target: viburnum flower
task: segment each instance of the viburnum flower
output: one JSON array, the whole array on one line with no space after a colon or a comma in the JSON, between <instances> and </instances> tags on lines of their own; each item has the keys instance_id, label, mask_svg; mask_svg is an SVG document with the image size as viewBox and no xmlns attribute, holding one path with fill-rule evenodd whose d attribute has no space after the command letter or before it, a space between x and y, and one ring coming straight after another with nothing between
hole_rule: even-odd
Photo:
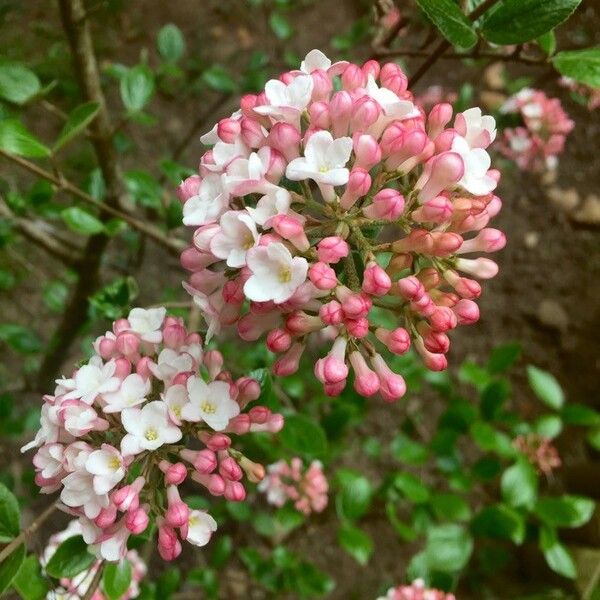
<instances>
[{"instance_id":1,"label":"viburnum flower","mask_svg":"<svg viewBox=\"0 0 600 600\"><path fill-rule=\"evenodd\" d=\"M562 107L560 100L556 98L550 98L542 91L529 88L524 88L505 102L500 111L506 115L513 116L520 122L513 127L505 127L499 146L500 152L515 162L521 170L541 171L545 169L556 169L558 162L558 155L562 153L567 136L574 127L574 123L568 116Z\"/></svg>"},{"instance_id":2,"label":"viburnum flower","mask_svg":"<svg viewBox=\"0 0 600 600\"><path fill-rule=\"evenodd\" d=\"M208 323L208 337L233 324L244 341L255 341L265 336L268 349L281 355L272 368L281 377L295 372L311 337L332 343L330 351L316 361L314 371L329 396L341 394L352 371L356 391L367 396L379 393L386 401L398 400L406 391L404 380L389 367L390 354L404 354L412 345L431 370L446 369L450 331L459 325L475 323L480 315L475 301L482 292L478 280L495 276L497 263L477 255L500 250L505 244L505 234L488 226L503 204L494 192L500 177L486 150L496 136L495 120L475 107L455 115L450 104L441 101L427 112L415 103L405 74L397 64L332 62L320 51L312 49L298 68L268 82L261 93L244 95L237 110L201 138L212 147L201 157L199 173L183 181L178 190L186 223L196 227L191 245L181 256L182 265L192 274L184 284ZM205 181L220 177L213 195L201 194ZM226 206L214 209L227 195Z\"/></svg>"},{"instance_id":3,"label":"viburnum flower","mask_svg":"<svg viewBox=\"0 0 600 600\"><path fill-rule=\"evenodd\" d=\"M600 89L592 87L582 83L580 83L568 77L561 77L559 81L560 85L568 89L574 93L576 97L583 99L586 103L588 110L593 111L600 108Z\"/></svg>"},{"instance_id":4,"label":"viburnum flower","mask_svg":"<svg viewBox=\"0 0 600 600\"><path fill-rule=\"evenodd\" d=\"M426 588L423 580L418 579L409 585L403 585L395 588L391 588L385 596L378 598L378 600L456 600L454 594L448 593L432 588Z\"/></svg>"},{"instance_id":5,"label":"viburnum flower","mask_svg":"<svg viewBox=\"0 0 600 600\"><path fill-rule=\"evenodd\" d=\"M284 460L279 461L268 466L265 478L258 484L258 490L266 494L268 503L278 507L282 506L288 501L292 501L296 510L308 516L312 512L322 512L328 504L328 483L322 469L322 464L318 461L313 461L306 469L301 458L295 457L289 463Z\"/></svg>"},{"instance_id":6,"label":"viburnum flower","mask_svg":"<svg viewBox=\"0 0 600 600\"><path fill-rule=\"evenodd\" d=\"M553 445L551 440L533 432L518 436L514 441L514 445L527 459L527 460L541 472L547 475L556 468L560 467L562 463L557 448Z\"/></svg>"},{"instance_id":7,"label":"viburnum flower","mask_svg":"<svg viewBox=\"0 0 600 600\"><path fill-rule=\"evenodd\" d=\"M98 560L90 567L71 579L67 578L60 578L60 587L50 591L46 597L49 600L67 600L71 598L83 598L93 582L96 574L101 565L102 561ZM129 562L131 569L131 579L128 588L120 598L124 600L128 600L138 597L140 590L139 584L147 574L147 567L136 550L127 550L124 557ZM64 530L51 536L41 558L42 570L46 566L62 542L72 537L85 534L79 521L73 519ZM97 587L90 600L108 600L102 591L101 587Z\"/></svg>"},{"instance_id":8,"label":"viburnum flower","mask_svg":"<svg viewBox=\"0 0 600 600\"><path fill-rule=\"evenodd\" d=\"M151 521L157 524L159 553L166 561L176 558L182 550L181 540L200 546L207 544L216 528L216 522L208 513L191 509L179 496L179 486L189 477L213 495L237 502L245 499L244 474L253 482L261 481L265 469L232 447L233 437L253 431L278 432L283 425L283 417L262 406L245 407L260 396L259 383L248 377L233 378L223 367L223 358L217 350L206 351L198 334L188 332L180 319L167 316L164 308L146 310L138 308L132 310L128 318L115 321L112 330L94 341L95 355L68 378L59 379L54 394L44 396L39 430L34 441L22 449L39 448L32 460L36 470L35 480L44 494L59 491L62 508L76 517L85 540L103 560L116 561L127 555L127 542L130 535L143 533Z\"/></svg>"}]
</instances>

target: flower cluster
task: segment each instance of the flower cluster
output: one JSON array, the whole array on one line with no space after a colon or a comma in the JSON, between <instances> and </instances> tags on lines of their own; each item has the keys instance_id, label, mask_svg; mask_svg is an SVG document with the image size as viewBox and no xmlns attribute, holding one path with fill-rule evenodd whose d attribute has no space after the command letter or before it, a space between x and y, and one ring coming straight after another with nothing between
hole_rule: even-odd
<instances>
[{"instance_id":1,"label":"flower cluster","mask_svg":"<svg viewBox=\"0 0 600 600\"><path fill-rule=\"evenodd\" d=\"M378 600L456 600L455 595L435 589L426 588L423 580L417 579L410 585L405 585L390 589L386 596L378 598Z\"/></svg>"},{"instance_id":2,"label":"flower cluster","mask_svg":"<svg viewBox=\"0 0 600 600\"><path fill-rule=\"evenodd\" d=\"M568 89L581 98L586 102L588 110L592 111L600 108L600 89L589 86L578 82L568 77L563 77L558 81L562 86Z\"/></svg>"},{"instance_id":3,"label":"flower cluster","mask_svg":"<svg viewBox=\"0 0 600 600\"><path fill-rule=\"evenodd\" d=\"M500 176L485 149L496 137L495 120L476 107L455 115L449 103L436 104L428 114L414 105L405 74L395 62L382 65L372 59L363 65L331 61L319 51L313 49L297 69L268 82L261 94L243 96L240 110L221 120L202 140L214 146L200 159L199 174L187 178L178 189L186 225L196 227L192 245L182 253L182 265L192 273L186 286L208 321L210 335L222 327L235 324L242 339L253 342L265 334L269 351L282 354L272 369L281 377L295 372L312 333L333 342L330 353L316 362L315 373L329 395L341 394L352 368L355 390L367 397L379 392L385 400L394 401L405 393L404 379L392 371L380 352L405 353L412 343L431 370L446 369L450 329L478 321L479 280L495 276L498 265L487 258L464 258L469 254L498 251L505 245L504 233L486 226L501 208L501 201L493 192ZM394 326L382 327L382 313Z\"/></svg>"},{"instance_id":4,"label":"flower cluster","mask_svg":"<svg viewBox=\"0 0 600 600\"><path fill-rule=\"evenodd\" d=\"M528 461L538 469L542 473L547 475L554 469L560 467L561 461L558 451L551 440L535 433L528 433L517 437L514 442L514 446L526 457Z\"/></svg>"},{"instance_id":5,"label":"flower cluster","mask_svg":"<svg viewBox=\"0 0 600 600\"><path fill-rule=\"evenodd\" d=\"M567 135L573 130L574 123L563 110L560 100L556 98L549 98L543 91L524 88L507 100L500 109L503 114L514 115L520 122L518 126L505 128L499 145L500 151L507 157L515 161L520 169L527 170L541 171L545 169L555 169L558 163L558 155L562 153Z\"/></svg>"},{"instance_id":6,"label":"flower cluster","mask_svg":"<svg viewBox=\"0 0 600 600\"><path fill-rule=\"evenodd\" d=\"M98 570L101 566L101 560L98 560L89 568L71 579L63 578L59 582L61 587L48 592L47 600L69 600L75 598L83 598L90 587ZM121 600L128 600L138 597L140 591L139 584L147 574L147 567L136 550L127 550L125 557L131 566L131 578L129 586L125 593L121 596ZM78 520L73 520L68 525L66 529L50 537L48 544L43 553L41 560L42 568L46 565L55 553L61 543L72 537L83 534L82 526ZM101 589L97 589L92 595L90 600L107 600Z\"/></svg>"},{"instance_id":7,"label":"flower cluster","mask_svg":"<svg viewBox=\"0 0 600 600\"><path fill-rule=\"evenodd\" d=\"M33 459L36 470L36 482L44 493L60 492L60 499L66 510L79 518L84 538L103 559L115 561L126 555L129 535L143 533L152 519L158 526L158 550L165 560L174 559L182 550L179 538L199 546L207 544L217 524L208 513L190 509L181 499L178 486L189 477L216 496L223 496L232 501L243 501L246 493L242 480L244 475L256 483L264 474L264 469L231 447L231 435L257 431L277 432L283 425L282 417L261 406L244 409L260 395L260 385L253 379L244 376L235 380L223 368L223 358L218 351L204 349L198 334L188 332L180 320L166 315L165 308L147 309L134 308L127 318L116 321L111 330L94 342L95 355L68 378L59 379L54 394L44 396L40 427L34 441L22 449L39 448Z\"/></svg>"},{"instance_id":8,"label":"flower cluster","mask_svg":"<svg viewBox=\"0 0 600 600\"><path fill-rule=\"evenodd\" d=\"M306 469L301 458L295 457L288 464L284 459L268 466L265 478L258 484L258 489L266 494L268 503L281 508L289 500L293 502L296 509L307 516L312 512L322 512L328 504L328 483L322 469L322 464L318 461L313 461Z\"/></svg>"}]
</instances>

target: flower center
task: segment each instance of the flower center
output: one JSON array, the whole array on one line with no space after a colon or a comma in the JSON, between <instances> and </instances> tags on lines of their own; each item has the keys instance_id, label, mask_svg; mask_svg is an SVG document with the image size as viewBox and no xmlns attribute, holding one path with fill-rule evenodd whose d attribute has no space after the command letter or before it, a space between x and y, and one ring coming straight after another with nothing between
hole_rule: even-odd
<instances>
[{"instance_id":1,"label":"flower center","mask_svg":"<svg viewBox=\"0 0 600 600\"><path fill-rule=\"evenodd\" d=\"M145 432L145 438L149 441L156 441L158 438L158 433L156 429L152 427L149 427Z\"/></svg>"},{"instance_id":2,"label":"flower center","mask_svg":"<svg viewBox=\"0 0 600 600\"><path fill-rule=\"evenodd\" d=\"M174 406L172 410L174 415L179 418L181 416L181 412L182 410L180 406Z\"/></svg>"},{"instance_id":3,"label":"flower center","mask_svg":"<svg viewBox=\"0 0 600 600\"><path fill-rule=\"evenodd\" d=\"M109 462L109 468L112 470L117 470L122 467L121 466L121 460L117 457L112 457Z\"/></svg>"},{"instance_id":4,"label":"flower center","mask_svg":"<svg viewBox=\"0 0 600 600\"><path fill-rule=\"evenodd\" d=\"M329 170L327 166L320 166L319 168L319 172L321 173L325 173Z\"/></svg>"},{"instance_id":5,"label":"flower center","mask_svg":"<svg viewBox=\"0 0 600 600\"><path fill-rule=\"evenodd\" d=\"M253 237L251 233L248 233L245 237L242 246L244 250L248 250L252 248L253 247L255 242Z\"/></svg>"},{"instance_id":6,"label":"flower center","mask_svg":"<svg viewBox=\"0 0 600 600\"><path fill-rule=\"evenodd\" d=\"M282 283L289 283L291 280L292 275L291 270L289 267L282 267L279 271L278 276L279 282Z\"/></svg>"},{"instance_id":7,"label":"flower center","mask_svg":"<svg viewBox=\"0 0 600 600\"><path fill-rule=\"evenodd\" d=\"M203 412L207 414L214 414L216 411L216 406L212 403L207 400L206 400L201 403L200 407Z\"/></svg>"}]
</instances>

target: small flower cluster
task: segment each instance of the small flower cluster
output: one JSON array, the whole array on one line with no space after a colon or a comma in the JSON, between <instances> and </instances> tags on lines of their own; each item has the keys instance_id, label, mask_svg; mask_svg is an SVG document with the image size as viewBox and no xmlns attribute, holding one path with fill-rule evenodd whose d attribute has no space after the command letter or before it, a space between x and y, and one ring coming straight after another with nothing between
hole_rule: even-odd
<instances>
[{"instance_id":1,"label":"small flower cluster","mask_svg":"<svg viewBox=\"0 0 600 600\"><path fill-rule=\"evenodd\" d=\"M272 369L277 376L294 374L312 333L334 342L330 352L315 364L315 374L329 395L340 395L353 368L355 390L366 397L379 392L386 401L395 401L405 393L404 379L390 369L381 351L404 354L412 343L430 370L446 369L450 329L478 321L479 279L492 278L498 271L496 263L486 258L467 258L463 255L497 251L505 245L504 233L486 226L501 208L501 201L493 192L500 176L485 149L496 138L495 120L476 107L455 115L449 103L436 104L427 114L416 106L407 87L407 77L397 64L369 61L362 65L331 61L317 49L310 52L299 68L267 82L263 93L243 96L240 110L219 122L202 140L214 146L201 157L199 173L186 179L178 189L186 225L196 227L192 245L182 253L182 265L192 273L185 286L209 322L209 334L234 323L242 339L253 342L265 334L268 350L282 355ZM390 329L379 325L375 315L383 310L398 324Z\"/></svg>"},{"instance_id":2,"label":"small flower cluster","mask_svg":"<svg viewBox=\"0 0 600 600\"><path fill-rule=\"evenodd\" d=\"M453 594L444 592L436 589L426 588L423 580L417 579L410 585L405 585L390 589L386 596L378 598L378 600L457 600Z\"/></svg>"},{"instance_id":3,"label":"small flower cluster","mask_svg":"<svg viewBox=\"0 0 600 600\"><path fill-rule=\"evenodd\" d=\"M574 129L574 123L563 110L560 100L556 98L549 98L543 91L524 88L507 100L499 110L505 114L514 114L523 122L518 126L505 128L498 148L504 155L514 161L521 170L528 170L541 171L545 169L555 169L558 163L558 155L562 153L567 135Z\"/></svg>"},{"instance_id":4,"label":"small flower cluster","mask_svg":"<svg viewBox=\"0 0 600 600\"><path fill-rule=\"evenodd\" d=\"M548 474L554 469L560 467L561 461L558 451L550 439L546 438L535 433L528 433L517 437L514 442L515 448L525 455L528 461L538 469L541 473Z\"/></svg>"},{"instance_id":5,"label":"small flower cluster","mask_svg":"<svg viewBox=\"0 0 600 600\"><path fill-rule=\"evenodd\" d=\"M579 83L572 79L567 77L563 77L558 81L561 85L586 101L588 110L592 111L600 108L600 89L596 88L580 83Z\"/></svg>"},{"instance_id":6,"label":"small flower cluster","mask_svg":"<svg viewBox=\"0 0 600 600\"><path fill-rule=\"evenodd\" d=\"M59 582L61 587L48 592L46 600L71 600L75 598L83 598L90 587L98 570L101 566L102 561L98 560L89 568L71 579L63 578ZM128 600L138 597L140 591L139 584L147 574L147 567L136 550L127 550L125 557L131 566L131 580L128 588L125 593L121 596L121 600ZM73 520L68 525L66 529L50 537L48 544L43 553L41 560L42 568L46 565L55 553L61 543L72 537L83 534L82 526L78 520ZM90 600L108 600L100 588L93 593Z\"/></svg>"},{"instance_id":7,"label":"small flower cluster","mask_svg":"<svg viewBox=\"0 0 600 600\"><path fill-rule=\"evenodd\" d=\"M328 483L322 469L322 464L318 461L314 461L305 469L302 459L295 457L288 464L284 459L268 466L265 478L258 484L258 490L266 494L268 503L281 508L289 500L293 502L296 510L308 516L312 512L322 512L328 504Z\"/></svg>"},{"instance_id":8,"label":"small flower cluster","mask_svg":"<svg viewBox=\"0 0 600 600\"><path fill-rule=\"evenodd\" d=\"M260 385L253 379L244 376L235 381L223 367L223 356L217 351L204 349L198 334L188 332L180 320L166 315L165 308L147 309L134 308L127 318L116 321L111 330L94 342L95 355L68 378L59 379L54 394L44 396L40 427L34 441L22 449L39 448L33 459L36 470L35 480L44 494L60 490L60 499L66 510L79 518L84 538L104 560L115 561L126 555L129 535L142 533L152 519L158 526L158 550L165 560L174 559L182 550L180 538L200 547L207 544L217 524L208 513L190 509L181 499L178 486L189 477L213 494L235 502L244 500L246 493L242 480L245 473L250 481L258 482L264 474L264 469L233 449L231 434L241 435L251 431L278 432L283 424L282 416L262 406L243 409L260 395Z\"/></svg>"}]
</instances>

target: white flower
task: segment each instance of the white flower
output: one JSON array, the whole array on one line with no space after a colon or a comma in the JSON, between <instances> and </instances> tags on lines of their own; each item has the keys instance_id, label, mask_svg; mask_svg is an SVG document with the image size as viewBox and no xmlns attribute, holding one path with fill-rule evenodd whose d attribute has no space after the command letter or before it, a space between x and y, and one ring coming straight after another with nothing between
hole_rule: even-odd
<instances>
[{"instance_id":1,"label":"white flower","mask_svg":"<svg viewBox=\"0 0 600 600\"><path fill-rule=\"evenodd\" d=\"M119 561L124 558L127 552L127 543L130 533L125 524L125 519L123 519L116 526L111 527L111 535L107 536L103 535L95 546L95 550L98 555L105 560L112 562Z\"/></svg>"},{"instance_id":2,"label":"white flower","mask_svg":"<svg viewBox=\"0 0 600 600\"><path fill-rule=\"evenodd\" d=\"M140 408L134 408L126 409L121 412L122 423L127 433L121 441L121 453L126 456L138 454L144 450L153 451L165 444L172 444L183 438L180 429L169 421L167 405L161 401L153 401Z\"/></svg>"},{"instance_id":3,"label":"white flower","mask_svg":"<svg viewBox=\"0 0 600 600\"><path fill-rule=\"evenodd\" d=\"M328 131L318 131L310 136L304 151L304 156L292 160L288 165L286 171L286 177L291 180L298 181L310 178L319 184L337 186L347 184L349 176L349 171L345 166L351 155L353 143L351 137L342 137L334 140L332 134Z\"/></svg>"},{"instance_id":4,"label":"white flower","mask_svg":"<svg viewBox=\"0 0 600 600\"><path fill-rule=\"evenodd\" d=\"M275 216L279 214L288 214L290 211L291 197L287 189L283 188L277 187L259 199L255 208L249 207L245 208L251 216L255 223L264 227L269 227L268 222Z\"/></svg>"},{"instance_id":5,"label":"white flower","mask_svg":"<svg viewBox=\"0 0 600 600\"><path fill-rule=\"evenodd\" d=\"M479 196L486 195L496 188L497 182L491 177L487 175L491 162L489 155L484 149L478 148L471 149L467 141L458 135L454 139L451 150L459 154L463 160L464 166L464 173L462 179L457 183L467 191L474 195Z\"/></svg>"},{"instance_id":6,"label":"white flower","mask_svg":"<svg viewBox=\"0 0 600 600\"><path fill-rule=\"evenodd\" d=\"M232 143L228 143L218 140L212 150L212 158L215 163L205 162L201 162L201 167L213 172L222 173L232 161L238 158L246 158L250 154L250 150L240 137Z\"/></svg>"},{"instance_id":7,"label":"white flower","mask_svg":"<svg viewBox=\"0 0 600 600\"><path fill-rule=\"evenodd\" d=\"M302 257L292 257L289 251L283 244L276 242L254 248L247 254L247 264L252 274L243 287L245 294L251 301L264 302L271 300L277 303L282 303L289 299L300 285L306 280L308 269L308 262Z\"/></svg>"},{"instance_id":8,"label":"white flower","mask_svg":"<svg viewBox=\"0 0 600 600\"><path fill-rule=\"evenodd\" d=\"M91 453L86 460L85 467L88 472L94 475L93 483L94 491L99 495L108 493L113 488L122 480L126 473L123 458L117 449L108 444L102 444L102 448Z\"/></svg>"},{"instance_id":9,"label":"white flower","mask_svg":"<svg viewBox=\"0 0 600 600\"><path fill-rule=\"evenodd\" d=\"M236 196L243 196L252 193L260 193L265 194L276 187L273 183L269 182L265 177L272 159L271 148L266 146L252 153L246 158L238 158L231 162L224 177L226 189Z\"/></svg>"},{"instance_id":10,"label":"white flower","mask_svg":"<svg viewBox=\"0 0 600 600\"><path fill-rule=\"evenodd\" d=\"M240 412L240 407L231 397L228 383L221 381L214 381L208 384L198 377L194 376L187 379L187 390L189 397L189 401L183 408L181 412L182 419L194 422L202 421L216 431L221 431L226 428L231 418L237 416Z\"/></svg>"},{"instance_id":11,"label":"white flower","mask_svg":"<svg viewBox=\"0 0 600 600\"><path fill-rule=\"evenodd\" d=\"M218 130L218 123L213 126L211 130L201 136L200 139L201 142L206 145L213 145L217 143L220 139L217 134ZM231 118L236 119L241 118L242 114L241 110L238 110L232 113Z\"/></svg>"},{"instance_id":12,"label":"white flower","mask_svg":"<svg viewBox=\"0 0 600 600\"><path fill-rule=\"evenodd\" d=\"M57 380L57 383L65 387L70 390L62 398L66 400L75 399L80 399L86 404L91 405L99 394L116 391L122 382L119 378L114 376L116 368L116 362L112 360L103 365L102 360L97 357L93 357L88 363L79 368L72 379L67 379Z\"/></svg>"},{"instance_id":13,"label":"white flower","mask_svg":"<svg viewBox=\"0 0 600 600\"><path fill-rule=\"evenodd\" d=\"M139 405L146 401L146 397L151 389L151 384L149 379L146 380L136 373L132 373L125 378L117 391L104 394L103 397L107 404L102 410L106 413L120 412L123 408L130 408Z\"/></svg>"},{"instance_id":14,"label":"white flower","mask_svg":"<svg viewBox=\"0 0 600 600\"><path fill-rule=\"evenodd\" d=\"M162 333L160 329L166 315L166 309L163 307L149 309L135 308L131 310L127 319L129 322L131 330L139 335L142 340L147 342L156 344L162 342Z\"/></svg>"},{"instance_id":15,"label":"white flower","mask_svg":"<svg viewBox=\"0 0 600 600\"><path fill-rule=\"evenodd\" d=\"M46 403L42 405L40 417L40 428L37 432L35 438L20 449L22 453L24 453L33 448L42 446L47 443L57 442L59 438L59 422L57 416L57 410L55 406Z\"/></svg>"},{"instance_id":16,"label":"white flower","mask_svg":"<svg viewBox=\"0 0 600 600\"><path fill-rule=\"evenodd\" d=\"M68 472L74 472L85 468L85 464L93 449L89 444L83 441L76 441L67 446L64 451L64 461L65 467Z\"/></svg>"},{"instance_id":17,"label":"white flower","mask_svg":"<svg viewBox=\"0 0 600 600\"><path fill-rule=\"evenodd\" d=\"M221 330L220 312L225 303L221 292L214 293L210 296L191 286L184 281L182 285L187 292L192 296L194 302L200 309L202 315L208 326L206 337L206 342L209 342L213 335Z\"/></svg>"},{"instance_id":18,"label":"white flower","mask_svg":"<svg viewBox=\"0 0 600 600\"><path fill-rule=\"evenodd\" d=\"M268 105L258 106L254 108L254 112L293 123L299 123L300 113L306 108L310 101L313 89L313 79L308 75L300 75L294 79L291 83L286 84L279 80L272 79L267 82L265 86L265 95L269 103Z\"/></svg>"},{"instance_id":19,"label":"white flower","mask_svg":"<svg viewBox=\"0 0 600 600\"><path fill-rule=\"evenodd\" d=\"M50 443L41 447L33 458L33 464L40 471L42 476L46 479L50 479L58 475L63 472L64 456L64 448L62 444L56 443Z\"/></svg>"},{"instance_id":20,"label":"white flower","mask_svg":"<svg viewBox=\"0 0 600 600\"><path fill-rule=\"evenodd\" d=\"M177 384L168 388L164 394L163 399L168 408L169 415L172 421L178 425L181 425L181 420L183 407L189 402L189 397L185 386L181 384Z\"/></svg>"},{"instance_id":21,"label":"white flower","mask_svg":"<svg viewBox=\"0 0 600 600\"><path fill-rule=\"evenodd\" d=\"M60 414L64 424L64 429L73 436L78 437L86 434L93 430L104 430L108 428L108 422L99 418L95 410L82 402L70 400L65 402L61 405Z\"/></svg>"},{"instance_id":22,"label":"white flower","mask_svg":"<svg viewBox=\"0 0 600 600\"><path fill-rule=\"evenodd\" d=\"M374 99L380 106L384 114L382 114L375 125L377 129L382 130L385 125L394 120L401 120L419 117L421 114L415 105L410 101L400 99L394 92L387 88L378 86L373 76L369 74L366 87L367 95Z\"/></svg>"},{"instance_id":23,"label":"white flower","mask_svg":"<svg viewBox=\"0 0 600 600\"><path fill-rule=\"evenodd\" d=\"M225 179L225 175L208 175L201 182L197 195L190 198L186 201L183 207L183 224L190 226L200 226L211 223L216 222L226 209L228 205L229 195L224 186Z\"/></svg>"},{"instance_id":24,"label":"white flower","mask_svg":"<svg viewBox=\"0 0 600 600\"><path fill-rule=\"evenodd\" d=\"M165 382L169 382L174 376L181 372L187 372L193 370L193 361L192 357L189 353L185 352L180 353L170 348L164 348L159 354L157 363L149 362L149 368L153 375L158 379Z\"/></svg>"},{"instance_id":25,"label":"white flower","mask_svg":"<svg viewBox=\"0 0 600 600\"><path fill-rule=\"evenodd\" d=\"M484 148L493 142L496 137L496 122L493 116L489 115L482 115L482 110L478 107L473 107L457 115L455 121L455 126L460 132L472 149L477 147Z\"/></svg>"},{"instance_id":26,"label":"white flower","mask_svg":"<svg viewBox=\"0 0 600 600\"><path fill-rule=\"evenodd\" d=\"M109 506L109 499L108 494L103 494L99 495L95 492L93 483L94 479L94 475L83 469L81 469L66 476L62 481L63 487L60 496L61 501L67 506L72 508L83 507L85 516L90 519L95 519L102 509Z\"/></svg>"},{"instance_id":27,"label":"white flower","mask_svg":"<svg viewBox=\"0 0 600 600\"><path fill-rule=\"evenodd\" d=\"M217 524L214 518L209 514L203 511L193 510L189 514L186 540L192 544L198 546L205 546L209 541L213 532L215 532L217 528Z\"/></svg>"},{"instance_id":28,"label":"white flower","mask_svg":"<svg viewBox=\"0 0 600 600\"><path fill-rule=\"evenodd\" d=\"M212 238L210 244L211 251L216 257L226 260L229 267L238 268L246 265L246 252L257 244L259 237L255 224L250 215L243 211L228 211L220 218L220 229Z\"/></svg>"}]
</instances>

